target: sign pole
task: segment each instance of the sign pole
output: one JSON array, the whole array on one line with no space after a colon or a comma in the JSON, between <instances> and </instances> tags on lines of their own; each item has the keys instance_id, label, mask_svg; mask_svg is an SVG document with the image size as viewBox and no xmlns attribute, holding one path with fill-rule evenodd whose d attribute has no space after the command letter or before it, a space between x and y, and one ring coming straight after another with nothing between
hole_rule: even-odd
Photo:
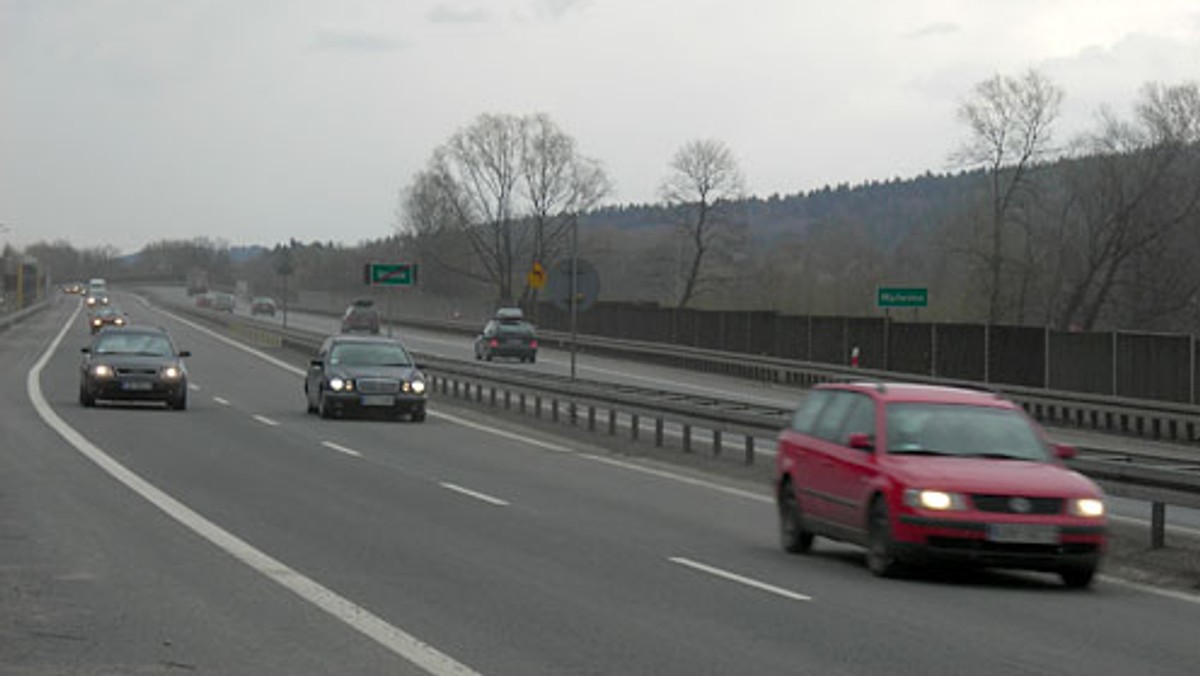
<instances>
[{"instance_id":1,"label":"sign pole","mask_svg":"<svg viewBox=\"0 0 1200 676\"><path fill-rule=\"evenodd\" d=\"M578 293L578 218L573 216L572 221L570 287L570 326L571 338L570 361L570 379L573 384L576 379L577 339Z\"/></svg>"}]
</instances>

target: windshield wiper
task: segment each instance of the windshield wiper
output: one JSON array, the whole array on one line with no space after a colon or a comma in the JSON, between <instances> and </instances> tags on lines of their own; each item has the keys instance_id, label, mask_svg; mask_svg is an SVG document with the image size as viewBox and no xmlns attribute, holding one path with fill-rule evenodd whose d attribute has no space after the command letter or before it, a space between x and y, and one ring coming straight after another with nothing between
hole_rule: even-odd
<instances>
[{"instance_id":1,"label":"windshield wiper","mask_svg":"<svg viewBox=\"0 0 1200 676\"><path fill-rule=\"evenodd\" d=\"M898 448L896 449L888 449L888 454L905 455L941 456L951 455L955 455L954 454L932 449L920 448Z\"/></svg>"},{"instance_id":2,"label":"windshield wiper","mask_svg":"<svg viewBox=\"0 0 1200 676\"><path fill-rule=\"evenodd\" d=\"M981 452L979 453L974 453L960 454L965 457L1009 460L1031 460L1031 458L1004 453L996 452Z\"/></svg>"}]
</instances>

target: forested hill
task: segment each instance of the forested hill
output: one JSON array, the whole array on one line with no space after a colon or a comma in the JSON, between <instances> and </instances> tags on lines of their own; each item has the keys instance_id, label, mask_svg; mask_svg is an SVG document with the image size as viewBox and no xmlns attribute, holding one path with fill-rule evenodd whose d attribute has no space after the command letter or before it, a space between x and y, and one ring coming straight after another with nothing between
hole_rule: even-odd
<instances>
[{"instance_id":1,"label":"forested hill","mask_svg":"<svg viewBox=\"0 0 1200 676\"><path fill-rule=\"evenodd\" d=\"M771 242L782 236L794 236L817 232L843 224L856 224L876 239L881 249L891 250L912 232L958 217L986 188L984 173L978 171L953 174L926 174L913 178L872 181L858 185L841 184L789 195L753 196L739 201L738 210L756 242ZM671 213L662 205L630 204L606 207L590 212L584 220L584 226L630 229L655 228L673 223Z\"/></svg>"}]
</instances>

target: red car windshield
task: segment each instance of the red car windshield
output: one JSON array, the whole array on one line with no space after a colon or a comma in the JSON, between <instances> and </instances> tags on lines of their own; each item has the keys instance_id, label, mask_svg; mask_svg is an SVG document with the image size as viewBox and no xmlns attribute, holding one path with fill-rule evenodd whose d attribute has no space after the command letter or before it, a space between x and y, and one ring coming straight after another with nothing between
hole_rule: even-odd
<instances>
[{"instance_id":1,"label":"red car windshield","mask_svg":"<svg viewBox=\"0 0 1200 676\"><path fill-rule=\"evenodd\" d=\"M949 404L917 403L895 403L887 405L887 449L890 454L915 454L1047 461L1050 457L1048 450L1031 425L1018 411L991 407Z\"/></svg>"}]
</instances>

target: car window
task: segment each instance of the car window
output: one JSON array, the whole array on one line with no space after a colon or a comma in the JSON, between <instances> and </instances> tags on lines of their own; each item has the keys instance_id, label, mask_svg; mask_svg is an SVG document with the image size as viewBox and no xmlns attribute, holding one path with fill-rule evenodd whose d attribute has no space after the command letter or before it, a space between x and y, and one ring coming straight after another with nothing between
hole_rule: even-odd
<instances>
[{"instance_id":1,"label":"car window","mask_svg":"<svg viewBox=\"0 0 1200 676\"><path fill-rule=\"evenodd\" d=\"M876 404L869 396L861 394L852 394L853 402L837 437L839 444L848 445L850 435L857 433L866 434L874 439L876 431Z\"/></svg>"},{"instance_id":2,"label":"car window","mask_svg":"<svg viewBox=\"0 0 1200 676\"><path fill-rule=\"evenodd\" d=\"M890 454L925 454L1006 458L1044 461L1050 458L1049 451L1027 419L1019 411L992 407L946 404L914 403L894 403L887 406L887 449Z\"/></svg>"},{"instance_id":3,"label":"car window","mask_svg":"<svg viewBox=\"0 0 1200 676\"><path fill-rule=\"evenodd\" d=\"M529 324L521 322L512 323L506 322L498 325L497 332L502 335L528 335L533 333L533 327Z\"/></svg>"},{"instance_id":4,"label":"car window","mask_svg":"<svg viewBox=\"0 0 1200 676\"><path fill-rule=\"evenodd\" d=\"M812 435L831 441L836 441L837 434L848 411L855 402L855 394L845 391L831 391L830 400L821 411L813 426Z\"/></svg>"},{"instance_id":5,"label":"car window","mask_svg":"<svg viewBox=\"0 0 1200 676\"><path fill-rule=\"evenodd\" d=\"M388 344L349 343L334 346L331 351L329 360L332 365L355 366L409 366L413 363L406 350L398 345Z\"/></svg>"},{"instance_id":6,"label":"car window","mask_svg":"<svg viewBox=\"0 0 1200 676\"><path fill-rule=\"evenodd\" d=\"M104 332L97 341L94 353L99 354L132 354L152 356L171 356L174 352L171 343L165 336L153 334L122 333L116 334Z\"/></svg>"},{"instance_id":7,"label":"car window","mask_svg":"<svg viewBox=\"0 0 1200 676\"><path fill-rule=\"evenodd\" d=\"M791 429L803 433L811 433L812 426L822 408L828 402L831 392L827 390L812 390L798 408L792 418Z\"/></svg>"}]
</instances>

